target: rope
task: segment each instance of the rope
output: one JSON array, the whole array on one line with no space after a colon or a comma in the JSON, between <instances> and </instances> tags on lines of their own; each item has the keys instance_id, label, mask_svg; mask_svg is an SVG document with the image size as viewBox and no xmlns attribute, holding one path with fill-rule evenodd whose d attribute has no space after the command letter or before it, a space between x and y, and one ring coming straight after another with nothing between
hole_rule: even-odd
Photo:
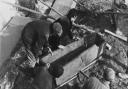
<instances>
[{"instance_id":1,"label":"rope","mask_svg":"<svg viewBox=\"0 0 128 89\"><path fill-rule=\"evenodd\" d=\"M72 0L81 6L85 8L87 8L79 2L76 1L76 0Z\"/></svg>"},{"instance_id":2,"label":"rope","mask_svg":"<svg viewBox=\"0 0 128 89\"><path fill-rule=\"evenodd\" d=\"M7 28L9 24L13 18L12 16L9 21L3 26L0 32L1 32L6 28Z\"/></svg>"},{"instance_id":3,"label":"rope","mask_svg":"<svg viewBox=\"0 0 128 89\"><path fill-rule=\"evenodd\" d=\"M39 0L40 2L48 7L58 14L58 15L63 16L63 14L62 14L52 7L43 2L44 1Z\"/></svg>"}]
</instances>

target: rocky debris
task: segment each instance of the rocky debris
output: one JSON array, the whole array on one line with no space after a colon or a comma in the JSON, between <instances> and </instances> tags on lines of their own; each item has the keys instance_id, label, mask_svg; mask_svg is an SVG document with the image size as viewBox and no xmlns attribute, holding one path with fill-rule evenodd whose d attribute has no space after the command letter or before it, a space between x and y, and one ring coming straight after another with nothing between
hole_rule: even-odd
<instances>
[{"instance_id":1,"label":"rocky debris","mask_svg":"<svg viewBox=\"0 0 128 89\"><path fill-rule=\"evenodd\" d=\"M96 73L100 80L101 78L101 69L105 68L104 67L98 68L100 66L104 66L113 68L116 72L116 73L121 72L125 73L126 72L128 60L127 55L128 46L123 43L123 42L112 36L108 35L105 39L106 39L106 43L107 41L112 47L112 49L108 52L105 53L109 55L111 55L107 58L108 57L103 58L104 62L100 63L97 68L95 67L97 69L98 69ZM115 81L114 84L111 85L112 89L127 89L127 83L128 79L124 79L124 80L120 78L117 76Z\"/></svg>"},{"instance_id":2,"label":"rocky debris","mask_svg":"<svg viewBox=\"0 0 128 89\"><path fill-rule=\"evenodd\" d=\"M92 11L98 11L96 12L103 11L104 11L111 8L113 0L80 0L78 1L84 5L84 7L82 7L78 5L78 9L79 8L85 9L83 8L85 7Z\"/></svg>"},{"instance_id":3,"label":"rocky debris","mask_svg":"<svg viewBox=\"0 0 128 89\"><path fill-rule=\"evenodd\" d=\"M107 41L105 42L108 42L112 47L113 48L109 51L108 55L109 54L113 55L111 57L106 59L106 61L109 61L110 63L111 64L117 68L118 70L118 71L122 72L126 72L126 70L128 63L127 65L128 61L127 54L128 46L123 43L123 42L112 36L108 35L105 40Z\"/></svg>"},{"instance_id":4,"label":"rocky debris","mask_svg":"<svg viewBox=\"0 0 128 89\"><path fill-rule=\"evenodd\" d=\"M103 75L105 67L106 68L108 68L108 65L105 65L100 62L98 63L91 68L91 69L86 72L86 75L88 72L89 76L96 76L102 83L103 78L104 79ZM115 80L113 82L112 81L110 85L111 89L127 89L128 85L127 86L128 80L128 79L123 79L119 78L116 74ZM110 65L109 67L111 68Z\"/></svg>"},{"instance_id":5,"label":"rocky debris","mask_svg":"<svg viewBox=\"0 0 128 89\"><path fill-rule=\"evenodd\" d=\"M101 60L100 62L95 65L94 66L93 68L88 71L90 76L94 76L93 75L100 79L102 81L104 69L107 67L113 68L116 72L117 73L126 73L126 71L128 64L128 60L127 55L128 47L126 42L124 42L121 40L110 35L105 34L106 36L104 38L107 43L112 46L112 49L110 51L106 50L104 50L104 54L105 54ZM81 24L92 27L95 31L97 28L99 29L103 28L104 29L109 26L111 27L107 28L108 30L112 31L112 27L109 25L111 25L109 20L108 20L101 18L101 21L97 20L93 17L84 15L84 17L79 15L79 18L77 20L79 24ZM96 0L90 0L86 1L84 0L80 0L81 3L84 3L85 7L86 7L92 11L100 11L101 8L101 11L104 11L108 9L108 8L103 9L102 6L104 7L102 3L102 5L100 4L95 4L99 2ZM115 82L111 84L111 89L127 89L128 87L127 82L128 84L128 79L122 79L117 76L116 77ZM127 16L122 16L124 15L120 16L117 17L121 17L118 20L118 26L125 36L127 36L128 31L126 30L127 26L126 27L127 22L127 18L125 21L125 19L123 19L128 17ZM109 9L111 8L112 1L106 0L107 1L108 1L110 6ZM97 10L92 9L94 4L99 8L96 8ZM78 8L84 10L84 8L78 5ZM110 18L108 17L110 16L106 17L106 18ZM93 5L91 4L94 3ZM105 0L101 0L103 1ZM100 0L99 1L100 3Z\"/></svg>"},{"instance_id":6,"label":"rocky debris","mask_svg":"<svg viewBox=\"0 0 128 89\"><path fill-rule=\"evenodd\" d=\"M118 28L123 34L124 35L127 37L128 37L128 33L127 28L128 30L128 24L127 26L128 22L128 16L126 15L118 15L119 18L117 22L118 26ZM124 10L127 12L128 10Z\"/></svg>"}]
</instances>

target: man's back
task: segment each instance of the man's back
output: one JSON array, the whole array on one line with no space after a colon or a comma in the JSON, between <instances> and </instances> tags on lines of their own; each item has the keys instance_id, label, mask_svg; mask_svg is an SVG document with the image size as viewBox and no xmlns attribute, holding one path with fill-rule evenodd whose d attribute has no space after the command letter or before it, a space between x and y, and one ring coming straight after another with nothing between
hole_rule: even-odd
<instances>
[{"instance_id":1,"label":"man's back","mask_svg":"<svg viewBox=\"0 0 128 89\"><path fill-rule=\"evenodd\" d=\"M89 79L85 84L82 89L110 89L102 83L95 77L92 77L90 78Z\"/></svg>"},{"instance_id":2,"label":"man's back","mask_svg":"<svg viewBox=\"0 0 128 89\"><path fill-rule=\"evenodd\" d=\"M54 76L50 75L46 67L40 67L39 70L39 72L37 72L33 82L33 85L39 89L51 89L55 88L55 84L52 82L54 82L53 77Z\"/></svg>"},{"instance_id":3,"label":"man's back","mask_svg":"<svg viewBox=\"0 0 128 89\"><path fill-rule=\"evenodd\" d=\"M52 23L52 22L44 20L35 20L37 21L33 21L27 24L24 29L23 31L30 31L28 32L34 31L38 33L36 34L43 34L44 35L49 33L50 31L50 27ZM32 29L29 29L30 28Z\"/></svg>"},{"instance_id":4,"label":"man's back","mask_svg":"<svg viewBox=\"0 0 128 89\"><path fill-rule=\"evenodd\" d=\"M32 51L32 52L36 57L39 53L39 49L40 50L43 48L48 46L48 38L50 33L51 27L52 22L43 20L35 20L37 21L33 21L27 24L24 28L22 34L22 38L23 42L26 47L27 48Z\"/></svg>"}]
</instances>

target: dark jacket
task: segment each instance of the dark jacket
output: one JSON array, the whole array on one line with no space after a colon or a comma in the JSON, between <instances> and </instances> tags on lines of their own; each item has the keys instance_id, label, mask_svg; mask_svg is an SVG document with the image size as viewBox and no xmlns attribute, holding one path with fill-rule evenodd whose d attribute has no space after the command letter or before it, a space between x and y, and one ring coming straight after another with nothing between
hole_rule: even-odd
<instances>
[{"instance_id":1,"label":"dark jacket","mask_svg":"<svg viewBox=\"0 0 128 89\"><path fill-rule=\"evenodd\" d=\"M50 33L52 29L51 30L52 22L44 20L35 20L37 21L33 21L27 24L24 28L22 34L22 40L26 48L32 51L33 54L37 56L40 49L41 51L43 47L43 49L49 46L48 40Z\"/></svg>"},{"instance_id":2,"label":"dark jacket","mask_svg":"<svg viewBox=\"0 0 128 89\"><path fill-rule=\"evenodd\" d=\"M55 89L57 87L55 78L49 73L47 67L40 67L38 72L37 72L35 77L33 81L33 85L34 85L36 89Z\"/></svg>"},{"instance_id":3,"label":"dark jacket","mask_svg":"<svg viewBox=\"0 0 128 89\"><path fill-rule=\"evenodd\" d=\"M49 37L49 44L52 50L52 51L57 50L59 45L60 45L60 37L57 35L53 35Z\"/></svg>"}]
</instances>

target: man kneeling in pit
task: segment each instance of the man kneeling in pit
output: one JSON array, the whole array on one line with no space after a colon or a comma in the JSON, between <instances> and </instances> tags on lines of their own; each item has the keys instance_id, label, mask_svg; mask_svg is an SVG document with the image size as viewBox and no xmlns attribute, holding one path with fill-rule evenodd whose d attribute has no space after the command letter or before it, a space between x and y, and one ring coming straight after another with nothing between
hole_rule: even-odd
<instances>
[{"instance_id":1,"label":"man kneeling in pit","mask_svg":"<svg viewBox=\"0 0 128 89\"><path fill-rule=\"evenodd\" d=\"M85 82L83 87L81 88L84 89L110 89L110 82L113 82L115 78L115 71L113 69L109 68L107 68L106 70L105 68L104 75L104 79L102 83L99 79L98 79L95 77L91 77Z\"/></svg>"}]
</instances>

